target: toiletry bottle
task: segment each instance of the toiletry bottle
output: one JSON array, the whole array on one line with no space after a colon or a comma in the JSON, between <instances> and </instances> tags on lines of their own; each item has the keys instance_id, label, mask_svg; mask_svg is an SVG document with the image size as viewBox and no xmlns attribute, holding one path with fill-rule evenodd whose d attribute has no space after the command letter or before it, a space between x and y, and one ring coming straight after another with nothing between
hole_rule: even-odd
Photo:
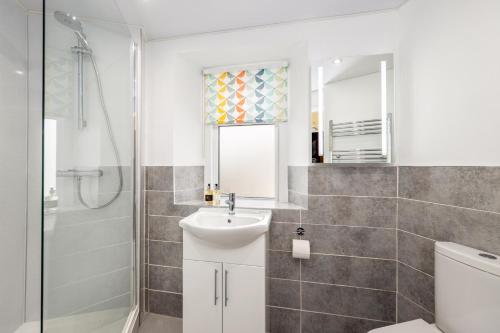
<instances>
[{"instance_id":1,"label":"toiletry bottle","mask_svg":"<svg viewBox=\"0 0 500 333\"><path fill-rule=\"evenodd\" d=\"M215 206L219 206L220 204L220 189L218 184L215 184L215 187L213 193L213 205Z\"/></svg>"},{"instance_id":2,"label":"toiletry bottle","mask_svg":"<svg viewBox=\"0 0 500 333\"><path fill-rule=\"evenodd\" d=\"M209 183L205 192L205 204L210 205L214 204L213 203L213 192Z\"/></svg>"}]
</instances>

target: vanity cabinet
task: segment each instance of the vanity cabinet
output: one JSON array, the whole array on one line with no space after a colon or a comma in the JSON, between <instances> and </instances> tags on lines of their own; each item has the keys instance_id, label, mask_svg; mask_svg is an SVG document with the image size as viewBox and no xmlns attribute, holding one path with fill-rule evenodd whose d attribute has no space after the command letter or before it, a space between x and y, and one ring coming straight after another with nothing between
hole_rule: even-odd
<instances>
[{"instance_id":1,"label":"vanity cabinet","mask_svg":"<svg viewBox=\"0 0 500 333\"><path fill-rule=\"evenodd\" d=\"M183 298L183 333L254 333L265 332L265 271L264 267L192 260L185 259L183 270L184 291Z\"/></svg>"}]
</instances>

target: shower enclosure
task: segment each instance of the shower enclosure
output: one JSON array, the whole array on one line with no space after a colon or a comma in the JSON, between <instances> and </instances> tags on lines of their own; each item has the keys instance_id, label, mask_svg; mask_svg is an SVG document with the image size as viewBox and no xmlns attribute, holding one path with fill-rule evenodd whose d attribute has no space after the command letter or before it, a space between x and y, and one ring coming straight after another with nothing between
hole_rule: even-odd
<instances>
[{"instance_id":1,"label":"shower enclosure","mask_svg":"<svg viewBox=\"0 0 500 333\"><path fill-rule=\"evenodd\" d=\"M125 24L117 7L115 13L102 11L103 3L93 8L74 1L64 2L53 0L46 0L45 25L44 179L43 329L48 332L122 332L138 303L136 286L137 282L135 265L136 251L136 217L135 148L136 81L136 68L139 31ZM109 9L114 7L114 1L107 1Z\"/></svg>"},{"instance_id":2,"label":"shower enclosure","mask_svg":"<svg viewBox=\"0 0 500 333\"><path fill-rule=\"evenodd\" d=\"M0 184L0 263L2 267L0 278L0 332L99 333L130 332L138 314L139 292L138 252L139 181L139 101L141 30L127 24L114 0L83 1L77 0L1 0L0 5Z\"/></svg>"}]
</instances>

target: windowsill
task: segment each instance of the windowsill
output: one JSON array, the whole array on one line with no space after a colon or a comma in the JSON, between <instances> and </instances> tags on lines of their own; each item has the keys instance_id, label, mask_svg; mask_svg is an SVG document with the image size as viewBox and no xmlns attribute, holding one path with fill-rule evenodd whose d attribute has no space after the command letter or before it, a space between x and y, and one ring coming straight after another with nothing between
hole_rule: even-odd
<instances>
[{"instance_id":1,"label":"windowsill","mask_svg":"<svg viewBox=\"0 0 500 333\"><path fill-rule=\"evenodd\" d=\"M283 202L279 202L273 199L263 199L241 198L236 198L236 208L270 209L300 210L305 208L292 203ZM183 202L176 202L175 205L182 205L202 207L228 207L228 205L224 203L225 199L221 199L220 205L207 205L204 201L200 200L191 201Z\"/></svg>"}]
</instances>

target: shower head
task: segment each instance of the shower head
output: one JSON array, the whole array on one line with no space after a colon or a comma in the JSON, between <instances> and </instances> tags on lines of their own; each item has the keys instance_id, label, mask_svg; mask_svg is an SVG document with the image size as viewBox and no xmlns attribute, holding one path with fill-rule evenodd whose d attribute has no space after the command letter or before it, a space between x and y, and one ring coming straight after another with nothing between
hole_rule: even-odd
<instances>
[{"instance_id":1,"label":"shower head","mask_svg":"<svg viewBox=\"0 0 500 333\"><path fill-rule=\"evenodd\" d=\"M83 47L87 49L90 49L87 41L86 36L83 31L82 22L74 16L68 13L60 11L54 12L54 16L58 22L69 28L73 31Z\"/></svg>"}]
</instances>

